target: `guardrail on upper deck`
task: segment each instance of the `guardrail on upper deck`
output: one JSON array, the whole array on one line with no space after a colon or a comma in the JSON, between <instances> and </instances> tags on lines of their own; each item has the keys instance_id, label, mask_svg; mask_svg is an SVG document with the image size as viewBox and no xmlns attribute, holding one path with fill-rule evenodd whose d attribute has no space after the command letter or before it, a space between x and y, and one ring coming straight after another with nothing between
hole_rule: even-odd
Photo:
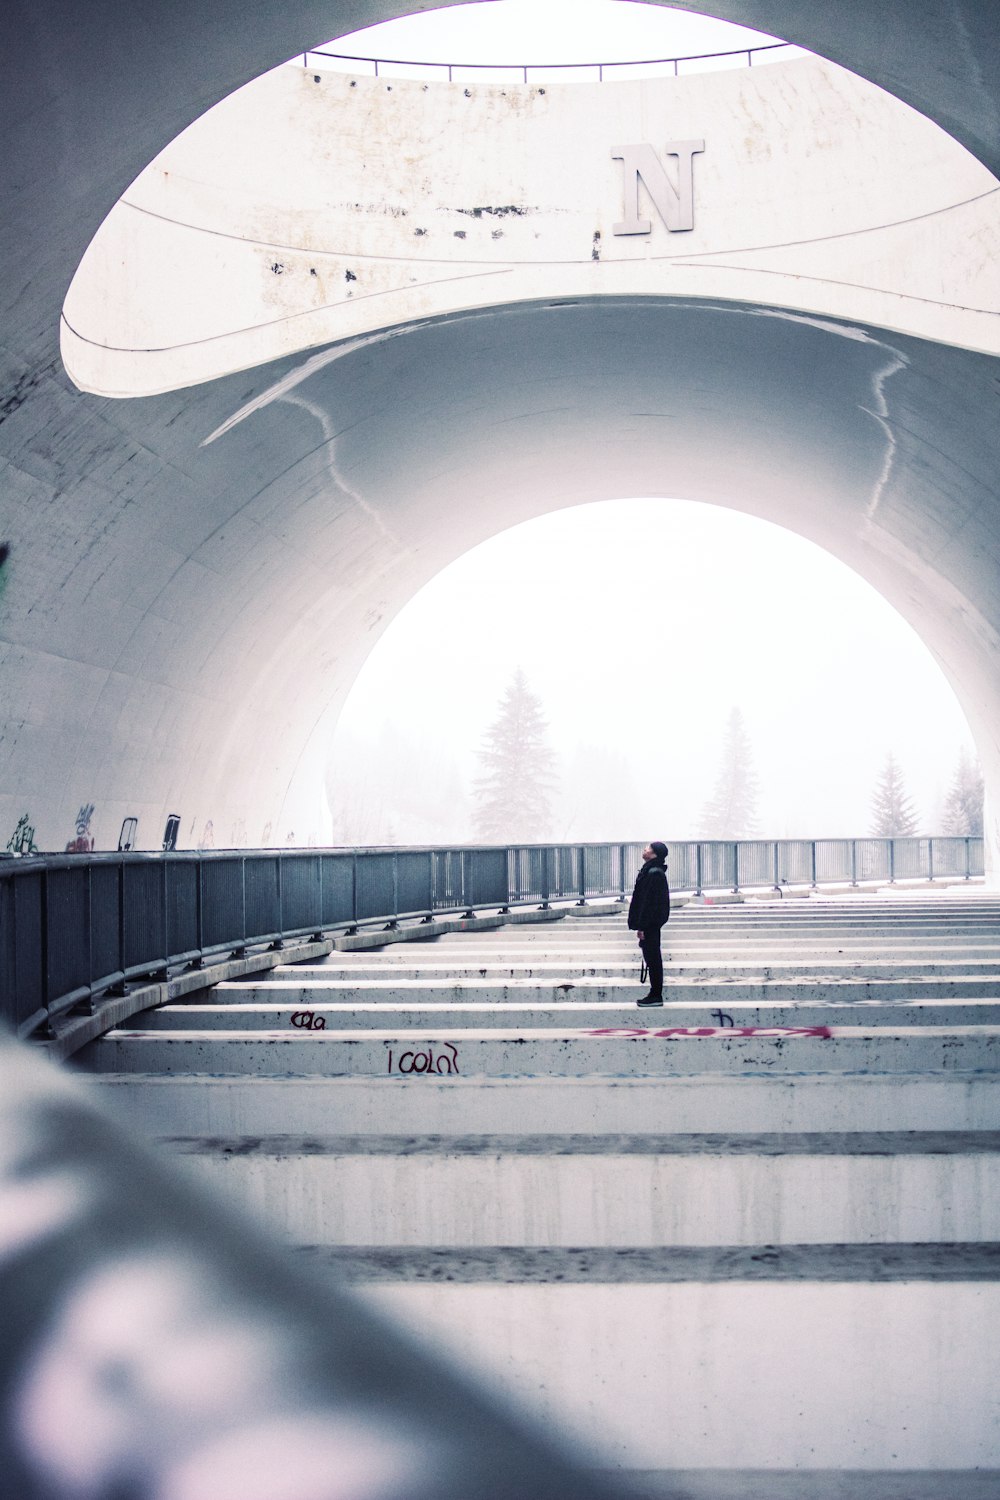
<instances>
[{"instance_id":1,"label":"guardrail on upper deck","mask_svg":"<svg viewBox=\"0 0 1000 1500\"><path fill-rule=\"evenodd\" d=\"M313 49L301 54L303 67L309 69L311 58L321 58L339 63L361 65L347 71L370 70L373 77L395 77L438 78L452 82L493 81L515 80L523 83L549 81L607 81L656 76L682 76L723 68L753 66L755 61L779 61L778 52L788 58L812 55L793 43L774 42L751 47L720 52L679 57L605 62L535 64L449 63L412 59L389 59L338 53L322 49Z\"/></svg>"},{"instance_id":2,"label":"guardrail on upper deck","mask_svg":"<svg viewBox=\"0 0 1000 1500\"><path fill-rule=\"evenodd\" d=\"M625 895L641 863L641 843L558 845L45 855L0 859L0 1019L25 1036L77 1006L90 1007L100 995L119 992L138 978L164 978L170 969L200 966L206 958L367 924L429 919L436 914ZM672 843L668 869L673 889L699 894L704 890L949 877L967 879L983 873L982 838L936 837L891 839L705 841Z\"/></svg>"}]
</instances>

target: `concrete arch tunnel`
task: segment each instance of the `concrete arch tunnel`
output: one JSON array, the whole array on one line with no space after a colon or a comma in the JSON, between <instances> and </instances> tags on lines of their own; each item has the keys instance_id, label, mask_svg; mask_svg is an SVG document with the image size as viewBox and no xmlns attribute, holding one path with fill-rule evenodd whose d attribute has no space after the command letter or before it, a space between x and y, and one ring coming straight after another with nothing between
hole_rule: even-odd
<instances>
[{"instance_id":1,"label":"concrete arch tunnel","mask_svg":"<svg viewBox=\"0 0 1000 1500\"><path fill-rule=\"evenodd\" d=\"M562 504L642 492L734 503L812 537L869 579L916 627L950 677L976 736L989 788L988 870L1000 874L1000 542L995 178L1000 159L1000 6L944 4L865 6L735 3L712 9L817 50L860 77L811 61L759 85L768 109L796 110L819 84L836 92L853 126L835 170L816 180L811 212L827 212L824 244L754 242L720 266L725 239L701 244L670 261L633 248L551 263L491 277L496 286L437 301L425 277L382 313L345 298L298 342L281 343L297 309L276 302L278 342L216 338L213 366L146 358L155 341L80 336L63 346L82 391L68 380L58 351L58 309L99 223L151 159L206 108L297 50L407 9L399 4L292 4L243 24L241 6L149 2L129 9L24 3L9 12L1 205L4 396L0 404L0 518L10 555L0 581L4 729L0 752L0 815L5 828L27 810L43 847L63 847L79 806L94 803L99 846L113 844L123 816L140 816L140 846L155 847L167 811L181 811L183 843L197 842L211 821L217 843L323 836L314 811L331 720L381 626L445 563L497 530ZM921 112L900 130L911 171L885 159L883 122L903 106L860 81L867 77ZM353 218L351 248L380 254L371 222ZM883 190L910 196L876 225L870 206ZM654 94L643 84L621 124L636 127ZM746 190L761 219L795 210ZM140 333L158 308L145 298L127 310ZM759 155L762 170L782 170L777 135ZM66 311L96 318L101 298L80 296ZM182 274L158 313L190 300ZM735 119L749 81L726 80ZM419 85L395 95L419 119ZM702 134L724 128L720 94ZM103 283L111 317L122 316L113 281ZM622 211L612 191L603 209L610 224ZM654 142L682 138L652 127Z\"/></svg>"}]
</instances>

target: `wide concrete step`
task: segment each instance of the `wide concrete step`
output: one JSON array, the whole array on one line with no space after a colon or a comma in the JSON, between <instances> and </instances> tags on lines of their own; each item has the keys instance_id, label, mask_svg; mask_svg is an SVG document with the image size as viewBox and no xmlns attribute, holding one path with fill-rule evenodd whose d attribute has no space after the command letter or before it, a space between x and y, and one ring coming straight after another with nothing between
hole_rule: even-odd
<instances>
[{"instance_id":1,"label":"wide concrete step","mask_svg":"<svg viewBox=\"0 0 1000 1500\"><path fill-rule=\"evenodd\" d=\"M1000 1243L1000 1141L995 1134L762 1136L682 1135L630 1137L584 1135L439 1137L291 1136L233 1140L176 1138L170 1144L216 1193L229 1192L292 1243L314 1245L687 1247L832 1244Z\"/></svg>"},{"instance_id":2,"label":"wide concrete step","mask_svg":"<svg viewBox=\"0 0 1000 1500\"><path fill-rule=\"evenodd\" d=\"M455 1033L471 1028L632 1025L651 1012L637 1009L633 999L623 1003L575 1000L503 1002L461 1001L415 1002L390 997L369 1001L330 1002L321 991L306 991L301 999L287 999L277 1005L260 1000L170 1004L138 1014L129 1024L129 1031L169 1032L194 1028L255 1031L387 1028L423 1029L428 1026L453 1028ZM839 1027L860 1022L870 1026L886 1023L904 1027L1000 1024L1000 995L964 1001L859 999L838 1002L802 997L765 1004L745 1000L722 1000L713 992L712 1000L697 1004L669 999L656 1012L658 1026L774 1027L798 1025Z\"/></svg>"},{"instance_id":3,"label":"wide concrete step","mask_svg":"<svg viewBox=\"0 0 1000 1500\"><path fill-rule=\"evenodd\" d=\"M226 1143L274 1136L275 1132L321 1137L335 1131L368 1135L597 1134L604 1132L632 1137L669 1133L798 1134L1000 1130L1000 1090L994 1073L810 1073L794 1074L710 1072L670 1077L667 1088L660 1076L474 1076L425 1074L353 1076L223 1074L212 1076L146 1072L100 1073L86 1081L138 1137L155 1140L199 1135Z\"/></svg>"},{"instance_id":4,"label":"wide concrete step","mask_svg":"<svg viewBox=\"0 0 1000 1500\"><path fill-rule=\"evenodd\" d=\"M845 935L815 935L810 939L780 934L765 936L720 935L701 938L679 934L669 926L663 930L662 943L665 949L682 954L739 956L746 953L763 958L781 954L808 960L811 954L877 954L933 956L940 953L996 956L1000 949L1000 939L969 934L957 937L885 938ZM371 961L373 949L381 962L396 963L452 962L460 954L478 958L482 955L509 962L532 963L545 956L589 954L614 957L636 952L638 945L636 934L627 938L571 942L556 933L546 942L509 944L478 939L460 943L395 942L383 949L373 942L363 949L335 950L328 963L353 968Z\"/></svg>"},{"instance_id":5,"label":"wide concrete step","mask_svg":"<svg viewBox=\"0 0 1000 1500\"><path fill-rule=\"evenodd\" d=\"M694 978L745 972L748 976L782 971L806 976L827 972L867 975L923 973L1000 974L1000 944L995 950L964 947L950 950L901 948L811 949L807 955L790 953L786 950L683 950L672 944L663 954L665 971ZM455 978L546 978L569 971L594 977L610 977L637 969L642 960L637 944L619 950L565 949L547 948L536 955L513 959L507 954L457 954L452 958L401 953L391 961L369 957L345 964L338 956L323 964L279 965L255 982L274 983L296 979L306 982L351 978L423 978L437 982Z\"/></svg>"},{"instance_id":6,"label":"wide concrete step","mask_svg":"<svg viewBox=\"0 0 1000 1500\"><path fill-rule=\"evenodd\" d=\"M875 943L881 942L922 944L979 943L995 946L998 940L997 924L933 927L925 925L911 928L860 923L835 926L815 924L760 926L750 927L706 924L702 926L670 920L663 933L677 943L743 944L784 943L795 945L818 943L838 944L844 941ZM494 929L466 935L447 934L433 939L409 938L409 943L429 952L461 946L478 946L505 951L530 950L551 945L582 947L624 946L637 940L623 925L611 932L577 931L560 924L512 935L504 929L499 940ZM399 945L375 932L365 934L366 941L372 947L382 945L387 953ZM356 944L344 951L359 951Z\"/></svg>"},{"instance_id":7,"label":"wide concrete step","mask_svg":"<svg viewBox=\"0 0 1000 1500\"><path fill-rule=\"evenodd\" d=\"M996 1404L1000 1283L993 1281L689 1282L538 1284L450 1283L443 1279L415 1284L381 1282L364 1290L368 1301L464 1361L477 1361L543 1423L559 1423L582 1452L598 1440L611 1460L642 1472L642 1496L689 1500L993 1500L1000 1493Z\"/></svg>"},{"instance_id":8,"label":"wide concrete step","mask_svg":"<svg viewBox=\"0 0 1000 1500\"><path fill-rule=\"evenodd\" d=\"M477 977L430 984L425 978L369 978L357 983L346 977L303 984L290 980L261 984L235 982L219 986L212 992L215 1006L255 1001L293 1007L321 1002L362 1003L383 1000L404 1003L457 1003L473 1001L485 1004L587 1001L632 1006L644 991L636 973L630 976L603 978L569 974L558 980L541 981L537 976L500 982ZM857 978L852 975L820 974L806 978L799 976L720 979L716 974L697 978L664 972L664 999L702 1005L733 1001L761 1003L768 1000L838 1002L984 998L995 1002L1000 994L1000 975L941 977L922 976Z\"/></svg>"},{"instance_id":9,"label":"wide concrete step","mask_svg":"<svg viewBox=\"0 0 1000 1500\"><path fill-rule=\"evenodd\" d=\"M750 1036L728 1027L680 1028L652 1024L593 1028L473 1028L425 1027L418 1033L407 1029L230 1031L199 1028L177 1031L112 1030L82 1051L78 1065L87 1070L216 1074L237 1073L388 1077L430 1074L437 1076L683 1076L708 1072L785 1074L868 1073L995 1074L1000 1064L1000 1026L793 1027L755 1030Z\"/></svg>"}]
</instances>

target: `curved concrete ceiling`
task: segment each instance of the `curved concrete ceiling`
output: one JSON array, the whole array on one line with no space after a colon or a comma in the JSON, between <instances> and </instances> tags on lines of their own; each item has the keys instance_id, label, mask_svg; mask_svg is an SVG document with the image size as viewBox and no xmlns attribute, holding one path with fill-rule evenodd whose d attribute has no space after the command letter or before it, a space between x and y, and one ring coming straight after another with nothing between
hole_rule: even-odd
<instances>
[{"instance_id":1,"label":"curved concrete ceiling","mask_svg":"<svg viewBox=\"0 0 1000 1500\"><path fill-rule=\"evenodd\" d=\"M999 465L997 361L965 350L742 306L668 300L511 308L440 323L322 363L295 385L301 357L145 401L112 402L74 391L57 358L57 312L92 233L134 176L183 126L236 86L299 49L330 39L328 7L300 2L256 12L252 29L234 0L77 6L63 0L4 9L0 240L3 255L0 414L0 523L11 552L0 580L4 722L0 756L0 828L28 812L45 848L71 839L77 806L93 801L99 846L114 842L122 815L140 814L140 844L155 846L165 810L181 811L184 842L196 842L210 820L217 839L323 835L315 801L324 727L385 619L446 562L488 534L553 505L552 475L565 503L629 493L675 494L740 503L818 540L870 578L915 624L947 670L976 732L995 806L1000 785L1000 519L993 493ZM889 86L951 131L994 170L1000 161L996 82L1000 31L997 5L832 2L824 7L760 2L712 9L805 45ZM341 33L408 8L362 1L337 7Z\"/></svg>"},{"instance_id":2,"label":"curved concrete ceiling","mask_svg":"<svg viewBox=\"0 0 1000 1500\"><path fill-rule=\"evenodd\" d=\"M80 388L113 397L158 394L321 345L503 303L646 295L758 302L819 316L848 318L993 354L1000 354L1000 183L941 128L878 88L824 59L810 58L686 77L567 85L506 81L498 86L374 78L288 64L249 84L193 124L138 177L101 226L70 285L63 311L61 346L66 369ZM678 148L664 166L652 146L640 147L646 136ZM642 159L662 202L662 218L635 164Z\"/></svg>"}]
</instances>

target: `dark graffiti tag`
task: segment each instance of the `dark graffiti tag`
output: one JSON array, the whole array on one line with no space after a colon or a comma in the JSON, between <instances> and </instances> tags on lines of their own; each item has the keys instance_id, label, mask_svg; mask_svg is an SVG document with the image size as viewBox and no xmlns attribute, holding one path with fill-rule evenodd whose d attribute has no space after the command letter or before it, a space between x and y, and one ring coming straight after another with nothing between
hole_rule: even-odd
<instances>
[{"instance_id":1,"label":"dark graffiti tag","mask_svg":"<svg viewBox=\"0 0 1000 1500\"><path fill-rule=\"evenodd\" d=\"M459 1073L456 1045L449 1043L443 1043L437 1056L432 1048L421 1051L405 1051L396 1060L391 1049L388 1053L388 1066L387 1071L391 1074L394 1070L400 1074L433 1074L446 1076Z\"/></svg>"},{"instance_id":2,"label":"dark graffiti tag","mask_svg":"<svg viewBox=\"0 0 1000 1500\"><path fill-rule=\"evenodd\" d=\"M802 1027L762 1027L725 1025L721 1027L675 1027L656 1029L617 1027L587 1030L584 1034L592 1036L617 1036L651 1038L725 1037L730 1038L743 1036L764 1037L793 1037L804 1036L830 1038L834 1035L831 1028L824 1026Z\"/></svg>"},{"instance_id":3,"label":"dark graffiti tag","mask_svg":"<svg viewBox=\"0 0 1000 1500\"><path fill-rule=\"evenodd\" d=\"M292 1014L290 1021L291 1026L298 1029L306 1029L314 1031L321 1031L326 1029L326 1018L311 1011L299 1011Z\"/></svg>"},{"instance_id":4,"label":"dark graffiti tag","mask_svg":"<svg viewBox=\"0 0 1000 1500\"><path fill-rule=\"evenodd\" d=\"M24 813L19 820L13 833L6 845L7 851L13 855L32 855L40 853L35 842L35 827L29 823L28 813Z\"/></svg>"},{"instance_id":5,"label":"dark graffiti tag","mask_svg":"<svg viewBox=\"0 0 1000 1500\"><path fill-rule=\"evenodd\" d=\"M732 1028L735 1026L734 1020L731 1015L720 1010L715 1010L710 1013L713 1020L715 1020L719 1027Z\"/></svg>"}]
</instances>

